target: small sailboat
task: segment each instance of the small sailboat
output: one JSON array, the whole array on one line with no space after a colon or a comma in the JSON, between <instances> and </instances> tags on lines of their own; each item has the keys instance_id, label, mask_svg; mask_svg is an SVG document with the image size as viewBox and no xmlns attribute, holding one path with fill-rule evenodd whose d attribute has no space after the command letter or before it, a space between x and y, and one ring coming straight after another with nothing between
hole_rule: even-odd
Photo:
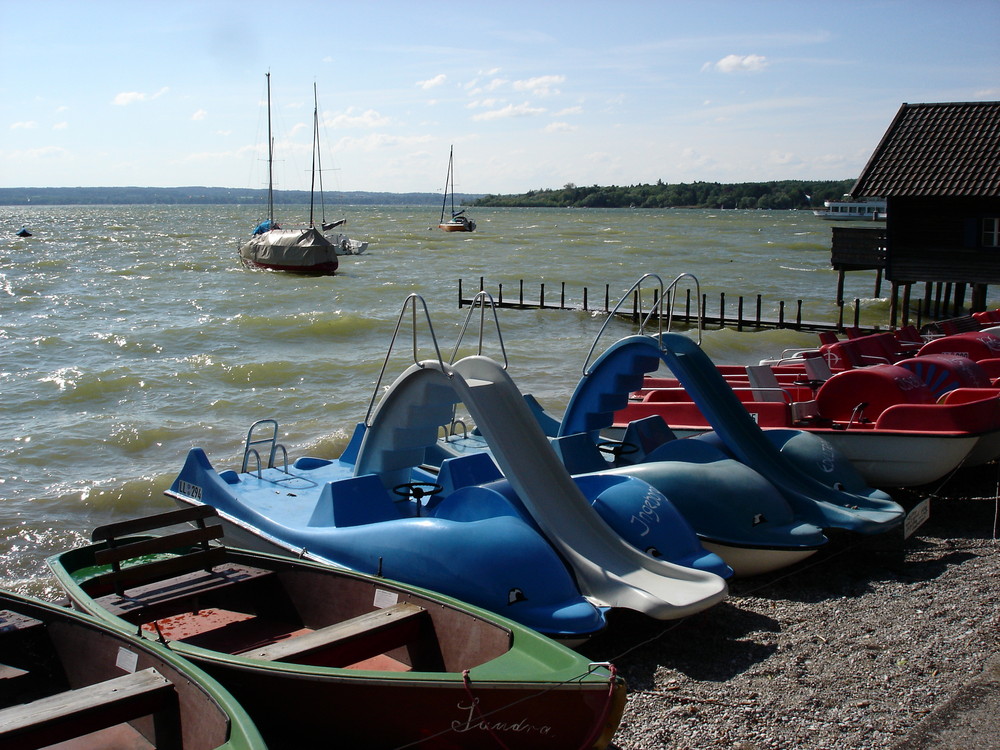
<instances>
[{"instance_id":1,"label":"small sailboat","mask_svg":"<svg viewBox=\"0 0 1000 750\"><path fill-rule=\"evenodd\" d=\"M464 215L465 209L455 211L453 164L453 145L450 151L449 162L444 196L438 228L447 232L473 232L476 228L476 222ZM445 221L445 213L450 195L451 215L449 220Z\"/></svg>"},{"instance_id":2,"label":"small sailboat","mask_svg":"<svg viewBox=\"0 0 1000 750\"><path fill-rule=\"evenodd\" d=\"M239 254L243 263L249 267L303 274L322 275L333 275L339 266L338 255L343 254L352 247L351 241L341 235L333 242L322 233L329 227L322 223L318 229L314 222L315 187L318 155L318 108L315 104L315 85L314 90L314 128L312 174L312 182L310 192L310 214L308 226L301 228L283 228L275 221L273 194L273 154L274 142L271 130L271 109L270 72L267 76L268 122L268 217L254 228L251 238L239 246ZM330 230L341 223L329 225Z\"/></svg>"},{"instance_id":3,"label":"small sailboat","mask_svg":"<svg viewBox=\"0 0 1000 750\"><path fill-rule=\"evenodd\" d=\"M19 237L31 237L32 233L27 230L26 226L22 226L20 230L15 234Z\"/></svg>"}]
</instances>

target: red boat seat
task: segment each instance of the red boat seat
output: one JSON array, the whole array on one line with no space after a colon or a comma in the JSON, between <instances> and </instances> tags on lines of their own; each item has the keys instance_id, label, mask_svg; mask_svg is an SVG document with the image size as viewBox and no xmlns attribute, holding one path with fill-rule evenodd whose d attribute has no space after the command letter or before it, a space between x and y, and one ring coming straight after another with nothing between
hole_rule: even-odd
<instances>
[{"instance_id":1,"label":"red boat seat","mask_svg":"<svg viewBox=\"0 0 1000 750\"><path fill-rule=\"evenodd\" d=\"M962 402L930 405L902 404L890 407L876 421L876 429L967 433L980 434L1000 428L1000 400L993 396L987 398Z\"/></svg>"},{"instance_id":2,"label":"red boat seat","mask_svg":"<svg viewBox=\"0 0 1000 750\"><path fill-rule=\"evenodd\" d=\"M961 356L942 354L930 354L916 357L897 362L898 366L908 369L920 378L930 389L937 399L944 394L957 388L982 388L991 386L991 381L985 370L972 360Z\"/></svg>"},{"instance_id":3,"label":"red boat seat","mask_svg":"<svg viewBox=\"0 0 1000 750\"><path fill-rule=\"evenodd\" d=\"M1000 396L1000 390L995 387L990 387L986 388L958 388L944 394L939 400L939 404L952 404L984 401L989 398L998 399Z\"/></svg>"},{"instance_id":4,"label":"red boat seat","mask_svg":"<svg viewBox=\"0 0 1000 750\"><path fill-rule=\"evenodd\" d=\"M975 361L1000 357L1000 337L985 331L961 333L932 340L923 346L919 351L918 356L930 354L947 354L963 356Z\"/></svg>"},{"instance_id":5,"label":"red boat seat","mask_svg":"<svg viewBox=\"0 0 1000 750\"><path fill-rule=\"evenodd\" d=\"M1000 324L1000 310L993 310L985 311L974 313L971 316L978 321L984 327Z\"/></svg>"},{"instance_id":6,"label":"red boat seat","mask_svg":"<svg viewBox=\"0 0 1000 750\"><path fill-rule=\"evenodd\" d=\"M910 370L894 365L881 365L837 373L820 387L816 396L818 411L822 417L843 423L850 420L872 422L889 407L898 404L934 404L935 399L930 389Z\"/></svg>"}]
</instances>

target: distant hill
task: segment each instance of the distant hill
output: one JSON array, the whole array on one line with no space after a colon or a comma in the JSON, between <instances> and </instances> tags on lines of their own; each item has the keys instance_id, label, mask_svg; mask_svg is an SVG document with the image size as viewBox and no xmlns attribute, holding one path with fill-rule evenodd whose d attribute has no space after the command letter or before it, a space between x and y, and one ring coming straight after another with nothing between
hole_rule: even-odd
<instances>
[{"instance_id":1,"label":"distant hill","mask_svg":"<svg viewBox=\"0 0 1000 750\"><path fill-rule=\"evenodd\" d=\"M603 186L579 187L571 183L560 189L542 189L516 195L487 195L473 201L472 205L498 207L657 208L681 207L696 208L788 209L822 205L823 200L839 200L854 184L854 179L838 181L809 181L795 180L726 184L711 182L668 184L662 182L625 186Z\"/></svg>"},{"instance_id":2,"label":"distant hill","mask_svg":"<svg viewBox=\"0 0 1000 750\"><path fill-rule=\"evenodd\" d=\"M246 189L199 187L153 188L145 187L74 187L70 188L0 188L0 205L14 206L29 205L125 205L148 204L204 205L265 205L268 191L261 189ZM356 191L352 192L324 192L325 205L433 205L442 203L442 195L433 193L385 193ZM274 203L282 205L292 204L300 205L309 203L309 191L282 191L274 192ZM455 201L467 203L481 196L477 194L456 194Z\"/></svg>"}]
</instances>

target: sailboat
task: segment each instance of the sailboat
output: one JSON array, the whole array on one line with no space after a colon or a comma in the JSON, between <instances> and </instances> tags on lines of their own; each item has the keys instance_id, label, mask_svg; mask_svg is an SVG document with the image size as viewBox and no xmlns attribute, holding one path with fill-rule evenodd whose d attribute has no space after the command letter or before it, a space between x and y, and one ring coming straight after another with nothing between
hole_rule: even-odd
<instances>
[{"instance_id":1,"label":"sailboat","mask_svg":"<svg viewBox=\"0 0 1000 750\"><path fill-rule=\"evenodd\" d=\"M327 238L322 232L343 224L343 221L327 225L321 223L319 230L314 223L315 188L318 153L318 109L314 84L314 129L312 171L312 180L310 192L310 214L308 226L300 228L282 228L274 219L273 182L273 159L274 143L271 124L271 98L270 73L267 73L268 129L268 218L255 227L249 240L239 246L239 255L243 263L249 267L303 274L324 275L333 275L339 266L338 247L345 238L341 235L336 243Z\"/></svg>"},{"instance_id":2,"label":"sailboat","mask_svg":"<svg viewBox=\"0 0 1000 750\"><path fill-rule=\"evenodd\" d=\"M464 216L464 209L456 212L454 198L453 157L453 145L450 151L444 198L442 205L440 221L438 227L442 230L448 232L473 232L476 227L475 221ZM451 218L445 222L445 212L450 194L451 202Z\"/></svg>"}]
</instances>

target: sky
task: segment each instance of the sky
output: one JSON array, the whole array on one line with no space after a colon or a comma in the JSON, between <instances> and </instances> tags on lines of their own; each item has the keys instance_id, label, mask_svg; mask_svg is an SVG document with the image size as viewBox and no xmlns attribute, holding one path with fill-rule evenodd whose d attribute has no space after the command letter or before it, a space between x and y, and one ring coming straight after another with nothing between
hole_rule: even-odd
<instances>
[{"instance_id":1,"label":"sky","mask_svg":"<svg viewBox=\"0 0 1000 750\"><path fill-rule=\"evenodd\" d=\"M266 187L266 74L270 72L276 189L309 189L314 85L318 95L322 180L326 191L442 192L451 148L455 149L455 190L466 193L517 193L572 184L583 186L695 181L840 180L856 178L903 103L1000 100L1000 0L883 0L820 2L772 0L574 0L428 2L424 0L230 1L147 0L0 0L0 187L150 186Z\"/></svg>"}]
</instances>

